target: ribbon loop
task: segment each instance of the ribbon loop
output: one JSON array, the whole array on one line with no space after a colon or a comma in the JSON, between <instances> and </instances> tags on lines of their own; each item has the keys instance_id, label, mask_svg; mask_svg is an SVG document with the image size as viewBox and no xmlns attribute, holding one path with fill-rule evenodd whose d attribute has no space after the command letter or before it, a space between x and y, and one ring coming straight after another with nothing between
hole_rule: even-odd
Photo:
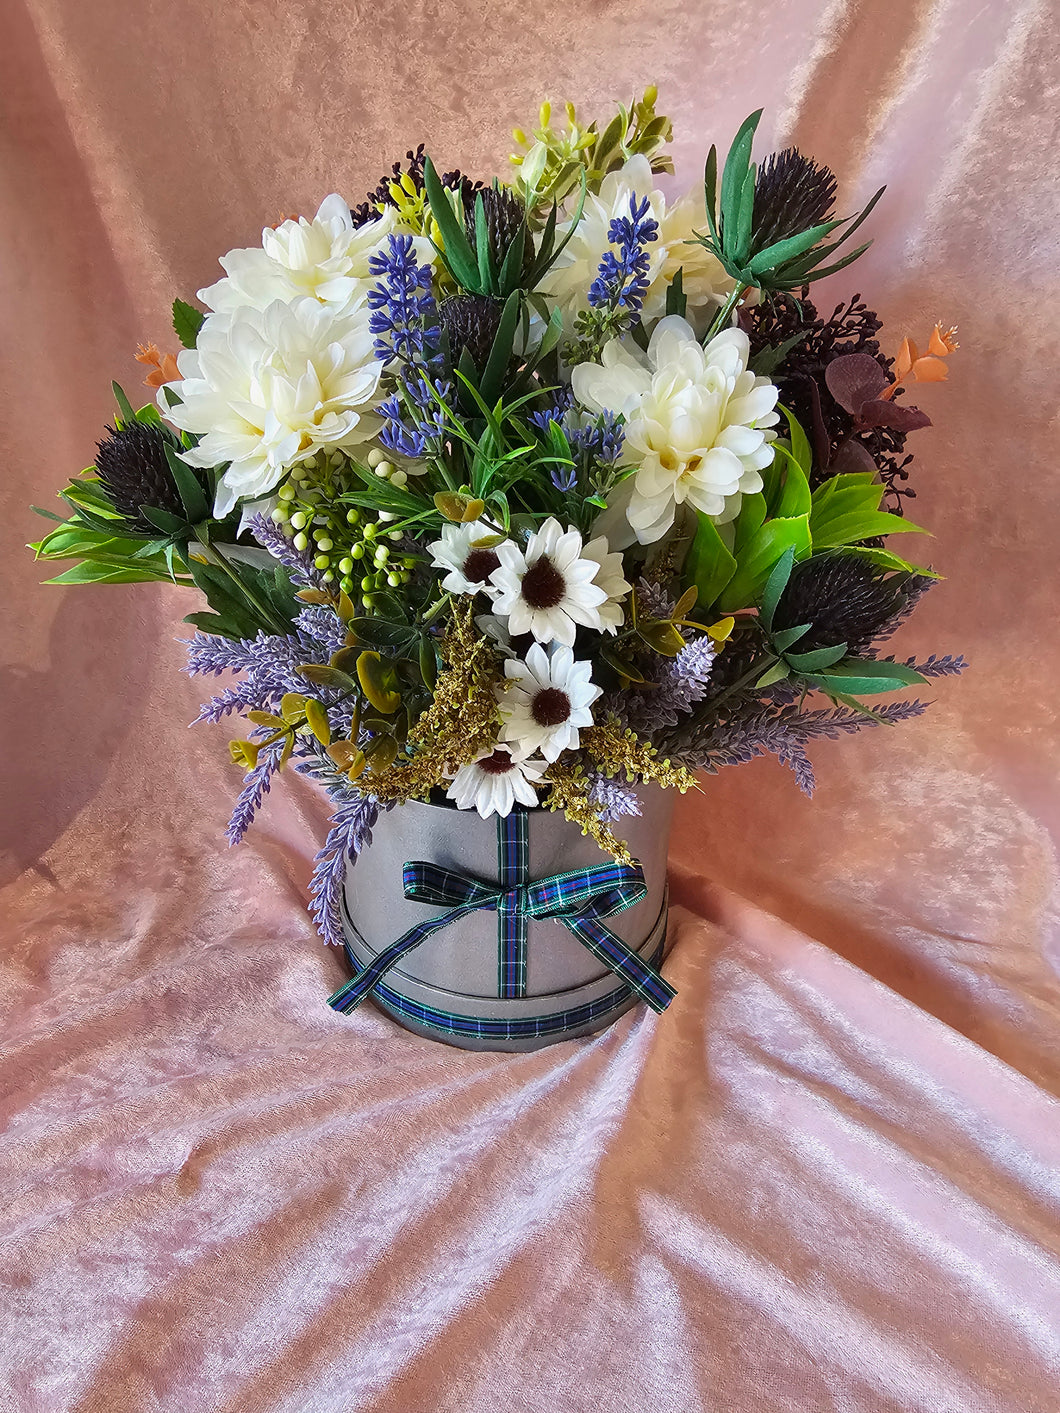
<instances>
[{"instance_id":1,"label":"ribbon loop","mask_svg":"<svg viewBox=\"0 0 1060 1413\"><path fill-rule=\"evenodd\" d=\"M641 867L612 862L556 874L534 882L527 881L529 845L525 812L518 811L498 819L499 883L490 884L460 872L425 861L407 861L403 869L404 897L433 906L447 907L451 910L415 925L329 998L329 1006L345 1014L353 1010L400 960L437 931L479 909L498 912L499 958L498 993L503 999L526 995L526 936L528 919L560 921L587 949L656 1011L663 1011L677 993L658 971L604 925L603 920L643 900L648 893Z\"/></svg>"}]
</instances>

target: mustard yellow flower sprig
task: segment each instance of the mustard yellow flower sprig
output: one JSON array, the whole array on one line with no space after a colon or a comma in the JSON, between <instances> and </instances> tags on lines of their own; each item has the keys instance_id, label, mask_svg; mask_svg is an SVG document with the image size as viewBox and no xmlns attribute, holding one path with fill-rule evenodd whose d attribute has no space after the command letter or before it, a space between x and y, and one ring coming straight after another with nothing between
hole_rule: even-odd
<instances>
[{"instance_id":1,"label":"mustard yellow flower sprig","mask_svg":"<svg viewBox=\"0 0 1060 1413\"><path fill-rule=\"evenodd\" d=\"M659 149L673 138L671 119L656 114L657 88L651 84L639 100L634 99L629 107L621 106L601 133L595 120L586 125L580 122L574 104L567 102L564 106L566 126L552 127L553 106L547 101L540 106L538 126L529 135L521 128L513 129L513 139L520 151L511 152L509 159L517 171L514 185L532 210L547 207L553 200L560 202L579 186L583 172L589 192L596 192L607 173L621 167L633 155L647 156L655 173L673 173L673 161Z\"/></svg>"}]
</instances>

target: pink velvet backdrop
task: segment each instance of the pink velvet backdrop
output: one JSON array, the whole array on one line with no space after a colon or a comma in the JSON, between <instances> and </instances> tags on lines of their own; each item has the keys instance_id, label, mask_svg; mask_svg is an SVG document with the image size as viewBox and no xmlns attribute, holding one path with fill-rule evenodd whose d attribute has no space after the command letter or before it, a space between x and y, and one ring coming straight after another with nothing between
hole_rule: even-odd
<instances>
[{"instance_id":1,"label":"pink velvet backdrop","mask_svg":"<svg viewBox=\"0 0 1060 1413\"><path fill-rule=\"evenodd\" d=\"M0 1407L23 1413L571 1410L1047 1412L1060 1406L1057 839L1057 11L1047 0L739 3L418 3L5 0L0 60L3 160L2 515L2 1003L0 1211ZM762 143L796 141L837 169L848 211L887 180L871 253L820 296L865 290L896 341L941 319L961 325L952 382L919 398L937 425L919 436L916 517L937 529L931 558L946 575L905 637L910 650L965 651L973 666L920 722L817 749L821 789L812 804L768 761L726 774L680 805L672 853L676 940L666 970L681 994L664 1019L635 1011L604 1035L524 1057L472 1056L406 1035L370 1007L345 1020L322 1005L344 968L315 941L303 900L326 809L308 786L285 781L247 845L228 854L221 837L235 783L221 732L187 731L200 691L180 675L182 595L157 588L46 590L22 544L42 528L27 511L91 458L115 377L137 387L136 341L168 343L167 306L215 278L217 255L336 188L356 201L404 146L426 138L438 160L475 172L502 171L510 125L530 120L544 93L596 111L652 79L675 122L678 185L698 180L704 146L763 103Z\"/></svg>"}]
</instances>

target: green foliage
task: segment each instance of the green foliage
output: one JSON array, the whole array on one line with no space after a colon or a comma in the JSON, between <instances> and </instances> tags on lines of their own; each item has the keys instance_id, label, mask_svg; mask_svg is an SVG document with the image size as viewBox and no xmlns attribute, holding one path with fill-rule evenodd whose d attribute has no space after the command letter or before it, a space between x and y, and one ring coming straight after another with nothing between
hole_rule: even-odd
<instances>
[{"instance_id":1,"label":"green foliage","mask_svg":"<svg viewBox=\"0 0 1060 1413\"><path fill-rule=\"evenodd\" d=\"M718 615L738 611L758 602L779 563L801 561L813 554L841 547L884 568L931 574L878 547L861 545L861 541L895 533L924 532L906 519L879 510L886 487L869 472L834 476L811 493L809 480L812 452L804 430L788 409L782 408L788 427L788 437L774 442L774 462L762 472L764 492L743 496L739 514L730 525L719 526L701 514L685 565L685 580L698 588L697 618L705 624Z\"/></svg>"},{"instance_id":2,"label":"green foliage","mask_svg":"<svg viewBox=\"0 0 1060 1413\"><path fill-rule=\"evenodd\" d=\"M796 559L795 551L790 547L776 563L767 580L759 598L758 626L767 643L772 662L754 684L759 691L788 679L805 690L819 690L837 703L868 711L857 700L858 695L876 695L923 683L926 679L918 672L904 664L849 655L846 643L826 646L800 653L793 650L809 631L811 625L805 624L775 632L773 626L776 610L790 578Z\"/></svg>"},{"instance_id":3,"label":"green foliage","mask_svg":"<svg viewBox=\"0 0 1060 1413\"><path fill-rule=\"evenodd\" d=\"M551 203L561 202L582 182L595 194L607 173L619 169L633 155L647 156L653 173L673 172L672 159L660 150L673 138L671 120L656 113L657 90L651 85L642 96L617 111L600 132L597 121L584 125L579 123L574 105L566 104L566 128L553 128L551 104L542 105L539 124L529 136L517 129L514 138L525 151L511 154L516 169L515 185L533 214L547 211Z\"/></svg>"},{"instance_id":4,"label":"green foliage","mask_svg":"<svg viewBox=\"0 0 1060 1413\"><path fill-rule=\"evenodd\" d=\"M827 220L765 246L757 245L754 235L756 167L751 158L754 135L763 110L752 113L739 128L727 155L718 189L718 151L712 145L705 165L704 194L709 231L696 237L719 261L741 288L753 286L766 290L794 290L846 267L866 251L871 240L829 264L823 264L866 219L884 191L882 187L856 217ZM820 243L845 226L837 240L826 244Z\"/></svg>"},{"instance_id":5,"label":"green foliage","mask_svg":"<svg viewBox=\"0 0 1060 1413\"><path fill-rule=\"evenodd\" d=\"M180 298L174 300L172 308L172 319L174 331L183 347L194 349L197 337L205 318L205 314Z\"/></svg>"},{"instance_id":6,"label":"green foliage","mask_svg":"<svg viewBox=\"0 0 1060 1413\"><path fill-rule=\"evenodd\" d=\"M429 156L424 163L424 184L431 213L442 243L432 242L443 264L455 282L467 292L506 301L517 291L534 289L566 245L581 217L586 191L584 174L581 183L581 195L569 230L557 247L555 241L558 209L554 201L543 231L536 242L534 257L529 269L524 270L524 252L530 239L529 224L525 217L513 236L506 251L499 253L490 249L482 195L476 195L474 227L475 246L469 239L459 197L445 189Z\"/></svg>"}]
</instances>

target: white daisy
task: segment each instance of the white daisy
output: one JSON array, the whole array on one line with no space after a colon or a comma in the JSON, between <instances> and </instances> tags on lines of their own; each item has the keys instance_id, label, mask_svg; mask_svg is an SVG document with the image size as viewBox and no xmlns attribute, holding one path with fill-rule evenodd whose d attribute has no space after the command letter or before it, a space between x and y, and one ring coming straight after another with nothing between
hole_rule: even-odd
<instances>
[{"instance_id":1,"label":"white daisy","mask_svg":"<svg viewBox=\"0 0 1060 1413\"><path fill-rule=\"evenodd\" d=\"M608 600L607 590L592 581L602 568L599 560L582 557L582 535L573 527L565 531L558 521L550 516L530 538L524 552L511 542L500 543L495 550L501 565L489 576L494 593L494 613L508 618L508 631L513 637L529 631L540 642L573 645L577 624L599 630L604 626L600 609Z\"/></svg>"},{"instance_id":2,"label":"white daisy","mask_svg":"<svg viewBox=\"0 0 1060 1413\"><path fill-rule=\"evenodd\" d=\"M446 796L461 809L475 809L484 820L494 814L505 816L510 814L516 802L535 808L538 802L534 784L542 780L544 763L527 760L516 761L507 747L498 747L484 753L456 772Z\"/></svg>"},{"instance_id":3,"label":"white daisy","mask_svg":"<svg viewBox=\"0 0 1060 1413\"><path fill-rule=\"evenodd\" d=\"M632 585L624 579L622 554L617 552L611 552L608 540L602 534L583 546L582 557L596 562L600 567L593 582L608 594L606 602L600 605L599 612L603 628L613 635L625 620L621 602L630 591Z\"/></svg>"},{"instance_id":4,"label":"white daisy","mask_svg":"<svg viewBox=\"0 0 1060 1413\"><path fill-rule=\"evenodd\" d=\"M472 594L488 588L489 576L501 565L496 546L491 544L481 545L475 542L496 540L496 530L480 520L464 524L450 524L443 526L440 538L426 547L432 555L432 564L437 568L449 570L441 582L444 589L451 593Z\"/></svg>"},{"instance_id":5,"label":"white daisy","mask_svg":"<svg viewBox=\"0 0 1060 1413\"><path fill-rule=\"evenodd\" d=\"M515 758L520 761L538 752L549 762L555 761L564 750L578 748L579 728L592 725L591 704L601 696L601 689L591 682L591 662L575 660L570 647L558 646L550 654L536 642L528 651L525 661L510 660L505 663L505 674L511 684L500 698L502 722L500 741L508 744Z\"/></svg>"}]
</instances>

